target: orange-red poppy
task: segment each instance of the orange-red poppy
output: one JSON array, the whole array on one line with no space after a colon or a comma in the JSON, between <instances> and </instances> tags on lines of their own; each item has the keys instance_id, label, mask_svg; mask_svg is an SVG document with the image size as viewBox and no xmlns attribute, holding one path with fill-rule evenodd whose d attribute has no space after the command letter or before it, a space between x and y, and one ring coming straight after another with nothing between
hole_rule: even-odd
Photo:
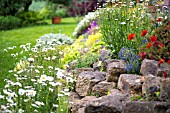
<instances>
[{"instance_id":1,"label":"orange-red poppy","mask_svg":"<svg viewBox=\"0 0 170 113\"><path fill-rule=\"evenodd\" d=\"M147 30L143 30L141 33L141 36L145 36L148 32Z\"/></svg>"},{"instance_id":2,"label":"orange-red poppy","mask_svg":"<svg viewBox=\"0 0 170 113\"><path fill-rule=\"evenodd\" d=\"M170 64L170 60L168 60L168 64Z\"/></svg>"},{"instance_id":3,"label":"orange-red poppy","mask_svg":"<svg viewBox=\"0 0 170 113\"><path fill-rule=\"evenodd\" d=\"M157 20L157 22L163 21L162 20L162 18L160 16Z\"/></svg>"},{"instance_id":4,"label":"orange-red poppy","mask_svg":"<svg viewBox=\"0 0 170 113\"><path fill-rule=\"evenodd\" d=\"M133 40L131 39L135 38L136 35L134 33L130 33L128 36L128 40Z\"/></svg>"},{"instance_id":5,"label":"orange-red poppy","mask_svg":"<svg viewBox=\"0 0 170 113\"><path fill-rule=\"evenodd\" d=\"M157 40L156 36L151 36L150 39L152 42L158 41Z\"/></svg>"},{"instance_id":6,"label":"orange-red poppy","mask_svg":"<svg viewBox=\"0 0 170 113\"><path fill-rule=\"evenodd\" d=\"M147 48L150 48L152 45L152 43L148 43Z\"/></svg>"}]
</instances>

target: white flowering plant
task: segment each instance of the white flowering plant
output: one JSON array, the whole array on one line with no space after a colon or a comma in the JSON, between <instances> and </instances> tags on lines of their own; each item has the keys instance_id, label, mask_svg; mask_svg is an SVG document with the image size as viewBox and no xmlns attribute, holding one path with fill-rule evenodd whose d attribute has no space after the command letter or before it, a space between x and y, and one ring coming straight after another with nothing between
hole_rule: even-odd
<instances>
[{"instance_id":1,"label":"white flowering plant","mask_svg":"<svg viewBox=\"0 0 170 113\"><path fill-rule=\"evenodd\" d=\"M3 112L22 113L42 112L46 113L49 112L68 113L68 98L71 84L75 82L74 76L60 69L60 58L63 54L62 51L64 47L65 49L65 45L60 45L53 47L47 47L47 48L43 45L35 46L32 48L27 46L28 44L24 45L19 46L21 47L22 51L17 53L25 55L24 53L29 53L29 55L25 56L17 63L16 62L16 67L12 70L10 70L8 75L6 79L4 80L6 84L0 93L0 111ZM10 51L7 48L6 52ZM16 49L18 47L16 47L12 49ZM13 55L10 56L13 57Z\"/></svg>"},{"instance_id":2,"label":"white flowering plant","mask_svg":"<svg viewBox=\"0 0 170 113\"><path fill-rule=\"evenodd\" d=\"M68 44L72 44L73 40L71 38L64 34L57 34L49 33L51 34L46 34L42 36L38 39L37 40L36 46L42 46L46 48L53 47L59 45Z\"/></svg>"}]
</instances>

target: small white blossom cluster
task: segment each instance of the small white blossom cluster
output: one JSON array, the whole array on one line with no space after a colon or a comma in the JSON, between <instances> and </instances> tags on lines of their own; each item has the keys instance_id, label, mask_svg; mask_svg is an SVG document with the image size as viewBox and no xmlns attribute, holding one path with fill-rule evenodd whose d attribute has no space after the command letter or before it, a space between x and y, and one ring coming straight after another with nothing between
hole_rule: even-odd
<instances>
[{"instance_id":1,"label":"small white blossom cluster","mask_svg":"<svg viewBox=\"0 0 170 113\"><path fill-rule=\"evenodd\" d=\"M67 44L71 44L73 41L71 38L64 34L54 34L50 33L52 34L46 34L42 36L38 39L37 40L36 47L41 46L45 47L46 48L53 47L59 45Z\"/></svg>"},{"instance_id":2,"label":"small white blossom cluster","mask_svg":"<svg viewBox=\"0 0 170 113\"><path fill-rule=\"evenodd\" d=\"M89 26L91 22L95 20L96 18L97 20L97 16L98 18L97 12L90 12L86 15L85 16L78 24L73 33L73 36L77 37L78 33L82 31L81 30Z\"/></svg>"}]
</instances>

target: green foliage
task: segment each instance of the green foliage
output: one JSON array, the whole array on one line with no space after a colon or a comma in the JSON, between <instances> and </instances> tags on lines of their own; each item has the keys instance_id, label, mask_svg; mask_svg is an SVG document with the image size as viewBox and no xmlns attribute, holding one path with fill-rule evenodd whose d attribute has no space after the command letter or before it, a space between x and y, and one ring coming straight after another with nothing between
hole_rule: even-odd
<instances>
[{"instance_id":1,"label":"green foliage","mask_svg":"<svg viewBox=\"0 0 170 113\"><path fill-rule=\"evenodd\" d=\"M8 30L16 28L21 27L22 23L22 20L16 17L12 16L0 16L0 30Z\"/></svg>"},{"instance_id":2,"label":"green foliage","mask_svg":"<svg viewBox=\"0 0 170 113\"><path fill-rule=\"evenodd\" d=\"M1 0L0 3L1 10L0 11L0 15L14 15L22 8L23 8L29 4L26 4L30 2L30 0Z\"/></svg>"},{"instance_id":3,"label":"green foliage","mask_svg":"<svg viewBox=\"0 0 170 113\"><path fill-rule=\"evenodd\" d=\"M43 19L42 18L39 14L38 12L30 11L27 12L23 11L21 13L20 11L17 15L17 17L23 20L23 25L34 24L35 24L39 21Z\"/></svg>"},{"instance_id":4,"label":"green foliage","mask_svg":"<svg viewBox=\"0 0 170 113\"><path fill-rule=\"evenodd\" d=\"M81 56L77 57L77 61L75 65L75 68L86 68L91 67L91 64L92 66L94 62L95 63L98 59L99 61L99 58L100 54L98 53L94 53L90 51L89 52Z\"/></svg>"},{"instance_id":5,"label":"green foliage","mask_svg":"<svg viewBox=\"0 0 170 113\"><path fill-rule=\"evenodd\" d=\"M115 57L118 58L118 54L121 48L124 47L131 48L136 50L140 44L142 39L141 40L140 34L141 30L149 28L148 27L150 22L148 21L150 20L148 16L146 15L145 10L141 10L143 6L132 6L130 7L124 4L121 6L117 6L117 5L111 8L103 9L99 10L99 23L101 31L101 32L103 35L103 40L114 53ZM128 39L128 34L131 34L129 33L139 34L135 36L136 42L130 41Z\"/></svg>"}]
</instances>

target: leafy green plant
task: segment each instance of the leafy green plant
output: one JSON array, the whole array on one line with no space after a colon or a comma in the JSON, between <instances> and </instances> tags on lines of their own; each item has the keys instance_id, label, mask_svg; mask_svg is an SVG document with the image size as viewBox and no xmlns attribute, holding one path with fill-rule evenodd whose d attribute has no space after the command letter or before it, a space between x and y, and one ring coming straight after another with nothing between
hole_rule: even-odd
<instances>
[{"instance_id":1,"label":"leafy green plant","mask_svg":"<svg viewBox=\"0 0 170 113\"><path fill-rule=\"evenodd\" d=\"M37 22L42 20L42 18L43 17L39 16L39 12L32 11L24 12L26 11L22 11L18 13L17 16L19 18L23 20L23 24L25 25L32 24L36 24Z\"/></svg>"},{"instance_id":2,"label":"leafy green plant","mask_svg":"<svg viewBox=\"0 0 170 113\"><path fill-rule=\"evenodd\" d=\"M114 57L118 58L118 56L119 52L122 47L131 48L136 50L140 44L142 39L140 38L140 34L141 30L146 29L149 27L150 20L141 5L137 6L129 6L125 4L121 3L123 4L120 6L118 4L114 6L111 8L99 9L99 20L98 18L100 28L103 35L103 40L113 52L114 53ZM134 44L133 41L130 42L127 37L128 35L129 34L133 35L134 38L135 36L136 41ZM134 35L134 34L138 34L139 35Z\"/></svg>"},{"instance_id":3,"label":"leafy green plant","mask_svg":"<svg viewBox=\"0 0 170 113\"><path fill-rule=\"evenodd\" d=\"M22 20L16 17L12 16L0 16L0 30L8 30L17 28L21 27L22 23Z\"/></svg>"}]
</instances>

